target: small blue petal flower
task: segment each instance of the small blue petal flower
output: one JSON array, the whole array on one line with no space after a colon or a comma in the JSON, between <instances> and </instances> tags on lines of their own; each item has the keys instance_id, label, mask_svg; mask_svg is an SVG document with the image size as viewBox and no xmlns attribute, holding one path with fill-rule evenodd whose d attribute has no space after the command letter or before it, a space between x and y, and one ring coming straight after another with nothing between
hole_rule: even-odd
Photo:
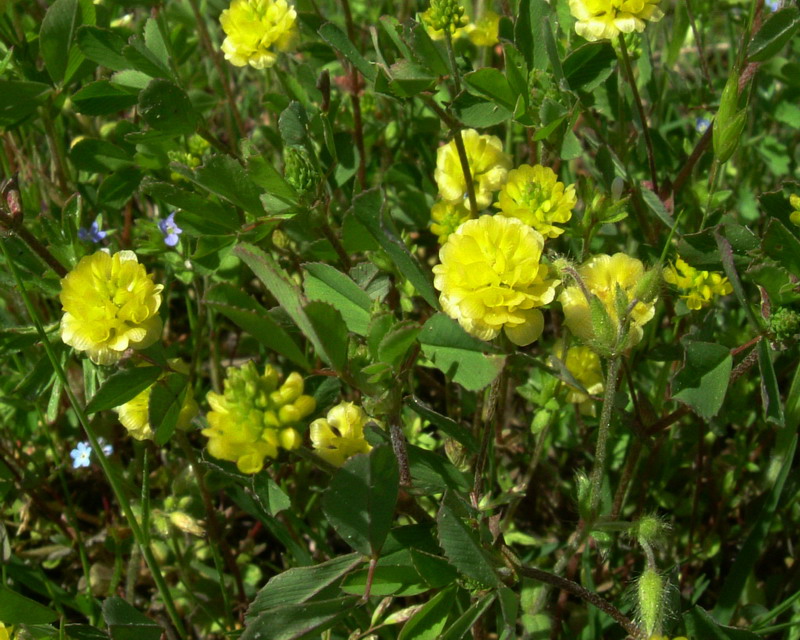
<instances>
[{"instance_id":1,"label":"small blue petal flower","mask_svg":"<svg viewBox=\"0 0 800 640\"><path fill-rule=\"evenodd\" d=\"M90 463L90 458L92 451L92 449L88 442L79 442L76 448L69 453L73 460L73 468L77 469L81 467L88 467Z\"/></svg>"},{"instance_id":2,"label":"small blue petal flower","mask_svg":"<svg viewBox=\"0 0 800 640\"><path fill-rule=\"evenodd\" d=\"M780 8L781 4L780 0L766 0L765 4L767 5L772 12L776 12Z\"/></svg>"},{"instance_id":3,"label":"small blue petal flower","mask_svg":"<svg viewBox=\"0 0 800 640\"><path fill-rule=\"evenodd\" d=\"M107 236L107 232L99 229L98 222L95 220L88 229L81 227L78 231L78 236L81 241L86 242L91 242L96 244L102 241Z\"/></svg>"},{"instance_id":4,"label":"small blue petal flower","mask_svg":"<svg viewBox=\"0 0 800 640\"><path fill-rule=\"evenodd\" d=\"M164 237L164 241L167 246L172 247L176 246L179 241L179 236L183 231L175 222L175 212L173 212L165 219L159 220L158 225L161 232Z\"/></svg>"},{"instance_id":5,"label":"small blue petal flower","mask_svg":"<svg viewBox=\"0 0 800 640\"><path fill-rule=\"evenodd\" d=\"M101 449L105 456L111 456L114 450L113 446L105 441L104 438L98 438L98 442L101 446Z\"/></svg>"},{"instance_id":6,"label":"small blue petal flower","mask_svg":"<svg viewBox=\"0 0 800 640\"><path fill-rule=\"evenodd\" d=\"M705 118L696 118L696 129L698 133L703 133L711 126L711 122Z\"/></svg>"}]
</instances>

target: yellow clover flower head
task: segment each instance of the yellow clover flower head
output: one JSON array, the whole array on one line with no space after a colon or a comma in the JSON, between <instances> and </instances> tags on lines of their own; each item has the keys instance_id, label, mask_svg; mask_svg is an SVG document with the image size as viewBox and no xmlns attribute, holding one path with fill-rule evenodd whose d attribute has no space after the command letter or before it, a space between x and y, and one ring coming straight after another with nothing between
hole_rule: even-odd
<instances>
[{"instance_id":1,"label":"yellow clover flower head","mask_svg":"<svg viewBox=\"0 0 800 640\"><path fill-rule=\"evenodd\" d=\"M793 209L792 213L790 215L790 221L795 225L800 226L800 195L792 194L790 197L790 203Z\"/></svg>"},{"instance_id":2,"label":"yellow clover flower head","mask_svg":"<svg viewBox=\"0 0 800 640\"><path fill-rule=\"evenodd\" d=\"M220 17L220 23L226 35L225 39L221 47L226 59L236 66L244 66L249 65L257 69L264 69L273 66L277 59L277 52L286 50L291 47L297 33L296 26L296 10L284 0L233 0L229 8L223 11Z\"/></svg>"},{"instance_id":3,"label":"yellow clover flower head","mask_svg":"<svg viewBox=\"0 0 800 640\"><path fill-rule=\"evenodd\" d=\"M317 455L331 464L338 467L343 465L346 460L357 454L368 453L372 447L366 440L364 436L364 428L369 419L363 409L351 402L344 402L332 408L325 418L320 418L312 422L310 426L310 435L312 443Z\"/></svg>"},{"instance_id":4,"label":"yellow clover flower head","mask_svg":"<svg viewBox=\"0 0 800 640\"><path fill-rule=\"evenodd\" d=\"M586 346L578 345L571 346L565 353L563 342L559 341L556 345L554 350L557 357L563 361L568 371L591 395L596 396L604 392L604 380L600 358L596 353ZM594 415L596 409L595 404L590 397L578 389L568 385L567 402L579 405L581 413L588 415Z\"/></svg>"},{"instance_id":5,"label":"yellow clover flower head","mask_svg":"<svg viewBox=\"0 0 800 640\"><path fill-rule=\"evenodd\" d=\"M715 296L729 295L733 290L731 283L719 272L711 272L694 268L678 257L674 265L667 266L663 271L664 280L682 291L681 296L686 302L688 308L692 310L698 310L710 304Z\"/></svg>"},{"instance_id":6,"label":"yellow clover flower head","mask_svg":"<svg viewBox=\"0 0 800 640\"><path fill-rule=\"evenodd\" d=\"M641 32L645 29L646 21L658 22L663 18L664 14L659 7L659 0L569 0L570 13L576 18L575 29L577 34L589 41L614 38L621 33Z\"/></svg>"},{"instance_id":7,"label":"yellow clover flower head","mask_svg":"<svg viewBox=\"0 0 800 640\"><path fill-rule=\"evenodd\" d=\"M162 322L157 312L161 304L163 286L154 284L152 274L147 274L143 265L139 264L135 252L121 251L112 255L106 251L101 250L93 254L82 258L74 269L61 280L60 300L64 311L60 327L61 339L78 351L86 351L90 359L97 364L108 365L116 363L127 349L144 349L157 341L161 334Z\"/></svg>"},{"instance_id":8,"label":"yellow clover flower head","mask_svg":"<svg viewBox=\"0 0 800 640\"><path fill-rule=\"evenodd\" d=\"M620 325L621 319L618 312L619 291L626 300L626 306L634 302L641 283L648 280L643 263L623 253L617 253L612 256L601 254L593 256L577 269L578 273L588 293L597 297L605 310L615 331ZM565 287L559 297L565 316L565 323L572 333L582 341L588 343L596 339L589 299L579 285ZM654 295L651 299L637 301L630 312L630 326L625 343L619 346L623 348L629 348L638 344L643 335L642 326L654 317L656 297Z\"/></svg>"},{"instance_id":9,"label":"yellow clover flower head","mask_svg":"<svg viewBox=\"0 0 800 640\"><path fill-rule=\"evenodd\" d=\"M202 434L209 438L208 449L210 454L217 458L234 462L242 473L256 473L262 469L265 457L276 458L280 447L290 451L300 446L302 438L297 429L302 420L314 411L316 404L313 397L303 394L304 384L302 376L295 372L291 373L281 385L278 370L268 364L263 374L259 374L254 363L250 361L240 368L228 367L223 394L209 392L206 397L212 409L207 416L209 427L203 430Z\"/></svg>"},{"instance_id":10,"label":"yellow clover flower head","mask_svg":"<svg viewBox=\"0 0 800 640\"><path fill-rule=\"evenodd\" d=\"M133 438L141 441L153 438L154 434L149 422L149 399L154 385L152 385L127 402L115 408L121 423ZM185 431L199 411L198 404L192 396L191 392L187 392L175 427ZM180 359L170 359L168 363L173 371L189 376L189 366Z\"/></svg>"},{"instance_id":11,"label":"yellow clover flower head","mask_svg":"<svg viewBox=\"0 0 800 640\"><path fill-rule=\"evenodd\" d=\"M544 323L542 312L538 308L551 302L555 296L555 290L560 281L551 279L549 268L540 262L544 239L538 232L515 218L485 215L463 223L439 250L440 264L434 267L434 286L441 292L440 301L445 312L460 323L467 332L483 340L492 340L503 330L513 343L522 346L532 343L542 334Z\"/></svg>"},{"instance_id":12,"label":"yellow clover flower head","mask_svg":"<svg viewBox=\"0 0 800 640\"><path fill-rule=\"evenodd\" d=\"M455 232L458 227L469 219L473 218L468 204L463 200L455 203L439 200L431 207L431 231L438 236L438 240L440 244L444 244L450 235Z\"/></svg>"},{"instance_id":13,"label":"yellow clover flower head","mask_svg":"<svg viewBox=\"0 0 800 640\"><path fill-rule=\"evenodd\" d=\"M496 206L504 216L518 218L538 231L546 238L556 238L565 230L558 227L554 223L567 223L577 202L574 185L565 186L558 178L552 169L539 165L532 166L525 164L509 172L507 181L500 192Z\"/></svg>"},{"instance_id":14,"label":"yellow clover flower head","mask_svg":"<svg viewBox=\"0 0 800 640\"><path fill-rule=\"evenodd\" d=\"M478 207L484 209L491 204L494 191L498 190L505 184L512 161L510 156L502 151L502 143L498 137L480 134L474 129L462 130L462 137L473 182ZM442 200L455 203L465 201L467 197L466 184L455 142L452 140L445 145L439 147L437 151L437 165L434 175Z\"/></svg>"},{"instance_id":15,"label":"yellow clover flower head","mask_svg":"<svg viewBox=\"0 0 800 640\"><path fill-rule=\"evenodd\" d=\"M469 39L475 46L494 47L498 42L500 16L492 10L486 10L480 19L473 23L468 24L465 29Z\"/></svg>"}]
</instances>

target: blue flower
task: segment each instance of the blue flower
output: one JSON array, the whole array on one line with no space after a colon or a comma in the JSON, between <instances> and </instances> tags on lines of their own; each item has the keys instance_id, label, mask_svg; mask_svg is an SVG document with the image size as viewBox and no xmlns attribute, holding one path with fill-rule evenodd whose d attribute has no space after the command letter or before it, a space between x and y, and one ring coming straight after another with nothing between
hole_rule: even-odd
<instances>
[{"instance_id":1,"label":"blue flower","mask_svg":"<svg viewBox=\"0 0 800 640\"><path fill-rule=\"evenodd\" d=\"M705 118L696 118L696 131L702 134L711 126L711 122Z\"/></svg>"},{"instance_id":2,"label":"blue flower","mask_svg":"<svg viewBox=\"0 0 800 640\"><path fill-rule=\"evenodd\" d=\"M81 467L88 467L90 463L90 458L92 451L92 449L88 442L79 442L76 448L69 453L73 460L73 468L77 469Z\"/></svg>"},{"instance_id":3,"label":"blue flower","mask_svg":"<svg viewBox=\"0 0 800 640\"><path fill-rule=\"evenodd\" d=\"M105 456L109 456L112 455L114 450L112 444L108 443L102 437L97 439L101 447L101 449Z\"/></svg>"},{"instance_id":4,"label":"blue flower","mask_svg":"<svg viewBox=\"0 0 800 640\"><path fill-rule=\"evenodd\" d=\"M160 230L164 237L165 244L170 247L174 247L179 241L179 236L183 231L175 222L175 212L173 212L165 219L159 220L158 225Z\"/></svg>"},{"instance_id":5,"label":"blue flower","mask_svg":"<svg viewBox=\"0 0 800 640\"><path fill-rule=\"evenodd\" d=\"M99 243L107 236L107 232L99 229L99 225L96 219L88 229L83 227L78 230L78 236L81 241L86 242Z\"/></svg>"},{"instance_id":6,"label":"blue flower","mask_svg":"<svg viewBox=\"0 0 800 640\"><path fill-rule=\"evenodd\" d=\"M780 0L766 0L765 4L767 5L772 12L775 12L780 8L781 4Z\"/></svg>"}]
</instances>

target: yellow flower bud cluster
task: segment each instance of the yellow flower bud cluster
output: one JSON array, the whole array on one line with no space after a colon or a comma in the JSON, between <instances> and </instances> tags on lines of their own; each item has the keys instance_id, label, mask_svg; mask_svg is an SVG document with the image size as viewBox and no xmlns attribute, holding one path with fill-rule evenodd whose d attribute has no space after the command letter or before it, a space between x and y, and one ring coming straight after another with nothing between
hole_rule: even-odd
<instances>
[{"instance_id":1,"label":"yellow flower bud cluster","mask_svg":"<svg viewBox=\"0 0 800 640\"><path fill-rule=\"evenodd\" d=\"M790 216L790 221L795 225L800 226L800 195L792 194L790 197L790 205L792 206L793 210Z\"/></svg>"},{"instance_id":2,"label":"yellow flower bud cluster","mask_svg":"<svg viewBox=\"0 0 800 640\"><path fill-rule=\"evenodd\" d=\"M257 69L269 68L275 64L278 51L284 51L291 47L297 33L296 26L297 11L284 0L233 0L229 8L221 13L220 22L226 37L221 47L226 59L236 66L244 66L249 65Z\"/></svg>"},{"instance_id":3,"label":"yellow flower bud cluster","mask_svg":"<svg viewBox=\"0 0 800 640\"><path fill-rule=\"evenodd\" d=\"M555 226L555 223L567 223L577 202L574 185L565 186L558 178L552 169L539 165L532 166L524 164L509 172L507 181L500 192L496 206L504 216L518 218L535 229L547 238L555 238L562 234L565 229Z\"/></svg>"},{"instance_id":4,"label":"yellow flower bud cluster","mask_svg":"<svg viewBox=\"0 0 800 640\"><path fill-rule=\"evenodd\" d=\"M500 16L493 11L488 9L475 21L471 23L466 15L461 15L450 28L453 40L466 35L475 46L494 47L499 41L499 28ZM429 36L434 40L442 40L445 36L444 28L435 26L437 21L432 7L420 14L423 23Z\"/></svg>"},{"instance_id":5,"label":"yellow flower bud cluster","mask_svg":"<svg viewBox=\"0 0 800 640\"><path fill-rule=\"evenodd\" d=\"M729 295L733 290L731 283L721 273L699 270L689 265L679 257L674 264L666 267L663 272L664 280L683 291L680 297L685 300L688 308L692 310L698 310L710 304L715 296Z\"/></svg>"},{"instance_id":6,"label":"yellow flower bud cluster","mask_svg":"<svg viewBox=\"0 0 800 640\"><path fill-rule=\"evenodd\" d=\"M154 385L151 385L132 399L115 409L119 416L120 421L134 439L141 440L152 439L154 434L149 421L149 400ZM200 409L189 391L185 398L175 427L182 430L186 430ZM189 368L181 359L172 359L168 361L171 369L188 376Z\"/></svg>"},{"instance_id":7,"label":"yellow flower bud cluster","mask_svg":"<svg viewBox=\"0 0 800 640\"><path fill-rule=\"evenodd\" d=\"M362 408L351 402L344 402L332 408L325 418L320 418L312 422L310 426L310 435L313 446L318 456L335 466L342 466L347 459L357 454L369 452L372 447L365 439L363 430L369 418Z\"/></svg>"},{"instance_id":8,"label":"yellow flower bud cluster","mask_svg":"<svg viewBox=\"0 0 800 640\"><path fill-rule=\"evenodd\" d=\"M536 340L542 333L544 322L540 307L554 300L556 287L561 281L551 278L548 267L540 263L544 240L542 235L516 218L485 215L461 225L439 251L440 263L434 267L434 286L441 292L440 301L445 312L460 323L467 332L483 340L494 339L503 329L510 340L517 345L526 345Z\"/></svg>"},{"instance_id":9,"label":"yellow flower bud cluster","mask_svg":"<svg viewBox=\"0 0 800 640\"><path fill-rule=\"evenodd\" d=\"M294 371L280 385L280 373L269 364L260 376L254 363L250 361L240 368L228 367L223 394L209 392L206 397L212 410L207 415L209 426L201 432L209 438L208 447L209 453L217 458L234 462L242 473L256 473L263 468L265 457L276 458L280 447L290 450L300 447L302 438L296 427L316 409L314 397L303 394L304 384L302 376Z\"/></svg>"},{"instance_id":10,"label":"yellow flower bud cluster","mask_svg":"<svg viewBox=\"0 0 800 640\"><path fill-rule=\"evenodd\" d=\"M456 231L460 225L472 218L471 212L469 206L465 201L451 202L440 200L434 204L431 210L431 231L438 236L438 240L440 244L444 244L450 235Z\"/></svg>"},{"instance_id":11,"label":"yellow flower bud cluster","mask_svg":"<svg viewBox=\"0 0 800 640\"><path fill-rule=\"evenodd\" d=\"M61 321L60 332L63 341L77 350L85 352L95 364L109 365L118 362L127 349L144 349L159 339L163 324L157 312L161 304L163 286L154 284L153 278L138 261L136 254L131 251L121 251L112 255L106 251L102 250L83 258L61 281L60 299L64 313Z\"/></svg>"},{"instance_id":12,"label":"yellow flower bud cluster","mask_svg":"<svg viewBox=\"0 0 800 640\"><path fill-rule=\"evenodd\" d=\"M440 37L444 37L445 30L449 30L452 35L458 28L467 24L468 18L464 15L465 11L464 6L460 5L457 0L431 0L430 7L423 15L424 21L436 32L442 33Z\"/></svg>"},{"instance_id":13,"label":"yellow flower bud cluster","mask_svg":"<svg viewBox=\"0 0 800 640\"><path fill-rule=\"evenodd\" d=\"M643 325L654 317L656 297L651 285L657 278L657 271L646 272L642 262L623 253L611 255L601 254L593 256L576 270L581 283L566 287L559 296L565 316L565 323L572 333L585 343L605 351L613 349L626 349L638 344L643 335ZM618 343L620 329L627 320L629 325L621 343ZM592 299L600 303L592 308Z\"/></svg>"},{"instance_id":14,"label":"yellow flower bud cluster","mask_svg":"<svg viewBox=\"0 0 800 640\"><path fill-rule=\"evenodd\" d=\"M646 21L657 22L663 18L664 14L659 7L660 0L569 0L569 6L572 16L576 18L575 29L577 34L589 41L596 41L602 39L611 39L622 33L642 32L646 26Z\"/></svg>"}]
</instances>

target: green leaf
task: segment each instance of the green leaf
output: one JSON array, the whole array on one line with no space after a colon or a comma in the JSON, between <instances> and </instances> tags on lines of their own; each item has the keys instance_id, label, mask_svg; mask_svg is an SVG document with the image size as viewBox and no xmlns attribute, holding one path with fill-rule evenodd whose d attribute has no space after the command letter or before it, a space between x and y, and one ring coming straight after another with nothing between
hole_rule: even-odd
<instances>
[{"instance_id":1,"label":"green leaf","mask_svg":"<svg viewBox=\"0 0 800 640\"><path fill-rule=\"evenodd\" d=\"M78 112L87 115L104 115L127 109L137 104L139 99L137 95L105 80L89 83L72 96L73 105Z\"/></svg>"},{"instance_id":2,"label":"green leaf","mask_svg":"<svg viewBox=\"0 0 800 640\"><path fill-rule=\"evenodd\" d=\"M452 110L458 118L466 127L483 128L491 127L511 119L512 111L467 92L461 92L452 105Z\"/></svg>"},{"instance_id":3,"label":"green leaf","mask_svg":"<svg viewBox=\"0 0 800 640\"><path fill-rule=\"evenodd\" d=\"M642 198L647 206L664 224L668 229L672 229L675 223L672 217L669 213L658 195L646 187L642 186L641 191Z\"/></svg>"},{"instance_id":4,"label":"green leaf","mask_svg":"<svg viewBox=\"0 0 800 640\"><path fill-rule=\"evenodd\" d=\"M255 155L248 158L246 167L248 175L254 184L263 189L269 194L289 203L293 204L297 202L297 193L294 189L265 157L260 155Z\"/></svg>"},{"instance_id":5,"label":"green leaf","mask_svg":"<svg viewBox=\"0 0 800 640\"><path fill-rule=\"evenodd\" d=\"M796 276L800 277L800 242L778 218L771 218L768 223L762 239L762 247L764 254L784 267Z\"/></svg>"},{"instance_id":6,"label":"green leaf","mask_svg":"<svg viewBox=\"0 0 800 640\"><path fill-rule=\"evenodd\" d=\"M46 624L59 618L56 612L37 602L15 592L0 584L0 620L7 625L14 625L23 624L27 625Z\"/></svg>"},{"instance_id":7,"label":"green leaf","mask_svg":"<svg viewBox=\"0 0 800 640\"><path fill-rule=\"evenodd\" d=\"M404 31L406 41L410 47L413 55L417 62L425 66L435 75L440 76L450 74L450 69L446 57L441 50L430 37L424 25L418 22L406 23Z\"/></svg>"},{"instance_id":8,"label":"green leaf","mask_svg":"<svg viewBox=\"0 0 800 640\"><path fill-rule=\"evenodd\" d=\"M463 79L466 86L473 92L488 99L510 111L514 110L517 100L517 94L512 90L506 77L501 71L490 67L485 67L473 72L466 74Z\"/></svg>"},{"instance_id":9,"label":"green leaf","mask_svg":"<svg viewBox=\"0 0 800 640\"><path fill-rule=\"evenodd\" d=\"M344 597L328 600L318 600L307 603L282 605L267 610L249 623L240 637L240 640L302 640L320 637L321 633L329 628L341 618L350 614L359 599L355 597Z\"/></svg>"},{"instance_id":10,"label":"green leaf","mask_svg":"<svg viewBox=\"0 0 800 640\"><path fill-rule=\"evenodd\" d=\"M480 543L477 532L465 522L468 514L465 506L456 495L449 491L445 495L437 515L439 543L450 563L466 576L483 584L490 587L496 587L502 585L495 571L490 556Z\"/></svg>"},{"instance_id":11,"label":"green leaf","mask_svg":"<svg viewBox=\"0 0 800 640\"><path fill-rule=\"evenodd\" d=\"M345 323L350 331L359 335L366 336L370 322L372 301L367 293L357 285L347 276L333 267L322 263L308 263L304 265L304 290L309 300L317 300L328 303L340 312Z\"/></svg>"},{"instance_id":12,"label":"green leaf","mask_svg":"<svg viewBox=\"0 0 800 640\"><path fill-rule=\"evenodd\" d=\"M154 385L151 392L148 405L148 413L149 423L154 433L154 441L157 446L163 446L172 436L176 428L186 393L192 391L187 389L188 377L178 373L170 373Z\"/></svg>"},{"instance_id":13,"label":"green leaf","mask_svg":"<svg viewBox=\"0 0 800 640\"><path fill-rule=\"evenodd\" d=\"M115 408L127 402L152 385L158 380L163 371L160 367L152 366L144 366L118 371L109 376L84 408L87 414Z\"/></svg>"},{"instance_id":14,"label":"green leaf","mask_svg":"<svg viewBox=\"0 0 800 640\"><path fill-rule=\"evenodd\" d=\"M159 640L164 630L161 626L137 610L120 597L111 597L104 601L102 607L102 613L112 640Z\"/></svg>"},{"instance_id":15,"label":"green leaf","mask_svg":"<svg viewBox=\"0 0 800 640\"><path fill-rule=\"evenodd\" d=\"M72 46L78 28L84 24L92 25L95 21L95 13L94 6L89 0L57 0L49 6L42 22L39 34L39 43L41 55L44 60L47 71L54 83L67 83L84 59L83 53L76 47Z\"/></svg>"},{"instance_id":16,"label":"green leaf","mask_svg":"<svg viewBox=\"0 0 800 640\"><path fill-rule=\"evenodd\" d=\"M118 209L124 206L132 196L137 189L142 179L142 174L136 167L126 167L113 173L103 180L98 190L97 194L98 202L110 208L114 208Z\"/></svg>"},{"instance_id":17,"label":"green leaf","mask_svg":"<svg viewBox=\"0 0 800 640\"><path fill-rule=\"evenodd\" d=\"M114 144L105 140L90 138L83 138L73 145L69 152L70 159L78 169L98 173L112 172L133 164L133 157L128 152Z\"/></svg>"},{"instance_id":18,"label":"green leaf","mask_svg":"<svg viewBox=\"0 0 800 640\"><path fill-rule=\"evenodd\" d=\"M302 105L296 101L292 101L280 115L278 124L282 139L287 146L292 145L306 145L308 140L308 117L306 112Z\"/></svg>"},{"instance_id":19,"label":"green leaf","mask_svg":"<svg viewBox=\"0 0 800 640\"><path fill-rule=\"evenodd\" d=\"M347 367L348 335L348 329L339 311L329 304L321 301L312 301L305 305L303 309L305 314L319 339L324 342L325 354L334 370L341 372L345 371Z\"/></svg>"},{"instance_id":20,"label":"green leaf","mask_svg":"<svg viewBox=\"0 0 800 640\"><path fill-rule=\"evenodd\" d=\"M444 630L449 614L455 600L455 588L449 588L438 593L431 599L405 623L399 635L397 640L435 640Z\"/></svg>"},{"instance_id":21,"label":"green leaf","mask_svg":"<svg viewBox=\"0 0 800 640\"><path fill-rule=\"evenodd\" d=\"M477 600L458 618L453 622L441 636L441 640L460 640L466 636L473 626L482 616L492 604L495 600L497 595L497 591L490 591Z\"/></svg>"},{"instance_id":22,"label":"green leaf","mask_svg":"<svg viewBox=\"0 0 800 640\"><path fill-rule=\"evenodd\" d=\"M405 565L379 565L373 570L370 591L370 596L382 597L391 595L397 597L406 597L420 594L430 590L431 586L425 583L413 566ZM345 593L356 595L363 595L366 591L366 586L370 573L370 569L360 569L350 574L342 581L341 588Z\"/></svg>"},{"instance_id":23,"label":"green leaf","mask_svg":"<svg viewBox=\"0 0 800 640\"><path fill-rule=\"evenodd\" d=\"M777 380L771 358L770 349L766 340L763 339L758 343L757 348L759 367L761 374L761 393L764 416L767 421L782 426L784 423L784 414Z\"/></svg>"},{"instance_id":24,"label":"green leaf","mask_svg":"<svg viewBox=\"0 0 800 640\"><path fill-rule=\"evenodd\" d=\"M198 185L210 192L226 200L254 216L264 216L265 212L262 204L260 191L252 181L243 167L233 158L229 156L216 155L211 157L200 167L195 171L192 180Z\"/></svg>"},{"instance_id":25,"label":"green leaf","mask_svg":"<svg viewBox=\"0 0 800 640\"><path fill-rule=\"evenodd\" d=\"M88 59L113 71L128 69L130 65L121 52L126 45L125 40L116 33L108 29L83 24L76 32L76 42L81 51Z\"/></svg>"},{"instance_id":26,"label":"green leaf","mask_svg":"<svg viewBox=\"0 0 800 640\"><path fill-rule=\"evenodd\" d=\"M311 368L308 360L290 335L278 324L274 321L265 308L239 288L226 283L221 283L208 291L206 295L206 303L210 306L223 314L266 347L284 356L307 371Z\"/></svg>"},{"instance_id":27,"label":"green leaf","mask_svg":"<svg viewBox=\"0 0 800 640\"><path fill-rule=\"evenodd\" d=\"M179 215L182 227L186 230L200 236L213 235L225 235L237 231L240 226L239 220L235 212L230 206L224 206L205 197L168 183L154 181L151 177L146 177L141 184L141 191L155 198L162 200L167 204L182 210Z\"/></svg>"},{"instance_id":28,"label":"green leaf","mask_svg":"<svg viewBox=\"0 0 800 640\"><path fill-rule=\"evenodd\" d=\"M139 95L138 110L145 122L154 129L174 134L193 134L197 126L198 115L195 111L187 94L179 87L168 80L155 77Z\"/></svg>"},{"instance_id":29,"label":"green leaf","mask_svg":"<svg viewBox=\"0 0 800 640\"><path fill-rule=\"evenodd\" d=\"M732 358L728 349L720 344L701 342L687 342L685 365L675 378L673 385L673 398L687 404L699 415L706 419L714 417L722 407L728 386L732 364Z\"/></svg>"},{"instance_id":30,"label":"green leaf","mask_svg":"<svg viewBox=\"0 0 800 640\"><path fill-rule=\"evenodd\" d=\"M748 48L748 61L753 62L765 62L778 53L792 37L800 26L800 10L794 6L786 6L769 16L760 29L753 38Z\"/></svg>"},{"instance_id":31,"label":"green leaf","mask_svg":"<svg viewBox=\"0 0 800 640\"><path fill-rule=\"evenodd\" d=\"M380 551L391 527L399 489L399 472L396 459L391 446L377 446L367 454L359 454L349 459L333 477L322 501L323 512L337 533L355 550L365 555L376 556Z\"/></svg>"},{"instance_id":32,"label":"green leaf","mask_svg":"<svg viewBox=\"0 0 800 640\"><path fill-rule=\"evenodd\" d=\"M547 57L542 30L545 18L549 13L549 7L545 0L521 0L519 6L518 17L515 24L514 33L515 44L524 57L529 69L545 69L547 65Z\"/></svg>"},{"instance_id":33,"label":"green leaf","mask_svg":"<svg viewBox=\"0 0 800 640\"><path fill-rule=\"evenodd\" d=\"M683 615L683 620L686 627L687 633L690 637L705 640L759 640L761 636L747 630L724 626L718 622L707 612L697 605Z\"/></svg>"},{"instance_id":34,"label":"green leaf","mask_svg":"<svg viewBox=\"0 0 800 640\"><path fill-rule=\"evenodd\" d=\"M762 324L756 316L747 298L741 281L739 277L734 259L733 249L729 240L725 237L715 230L713 234L722 262L723 268L733 288L733 290L747 317L750 323L755 330L760 332L762 329Z\"/></svg>"},{"instance_id":35,"label":"green leaf","mask_svg":"<svg viewBox=\"0 0 800 640\"><path fill-rule=\"evenodd\" d=\"M258 593L248 608L246 615L247 622L251 621L261 614L274 608L289 604L299 604L313 600L326 590L338 584L342 577L364 563L363 555L357 553L342 555L317 565L307 567L291 568L273 577Z\"/></svg>"},{"instance_id":36,"label":"green leaf","mask_svg":"<svg viewBox=\"0 0 800 640\"><path fill-rule=\"evenodd\" d=\"M592 91L602 84L611 74L617 61L616 52L608 40L596 42L591 42L580 46L572 51L564 61L563 67L566 80L573 91L581 89L588 92Z\"/></svg>"},{"instance_id":37,"label":"green leaf","mask_svg":"<svg viewBox=\"0 0 800 640\"><path fill-rule=\"evenodd\" d=\"M361 55L356 47L339 27L332 23L325 23L319 30L319 35L329 44L338 51L352 64L356 67L370 84L375 82L377 73L376 68Z\"/></svg>"},{"instance_id":38,"label":"green leaf","mask_svg":"<svg viewBox=\"0 0 800 640\"><path fill-rule=\"evenodd\" d=\"M486 355L492 349L489 345L467 334L459 324L444 314L438 312L425 323L418 338L423 352L434 364L452 380L470 390L475 391L483 388L492 382L503 368L505 357L500 355Z\"/></svg>"},{"instance_id":39,"label":"green leaf","mask_svg":"<svg viewBox=\"0 0 800 640\"><path fill-rule=\"evenodd\" d=\"M44 83L7 80L0 80L0 125L7 126L14 124L35 112L39 105L43 103L51 91L51 87Z\"/></svg>"},{"instance_id":40,"label":"green leaf","mask_svg":"<svg viewBox=\"0 0 800 640\"><path fill-rule=\"evenodd\" d=\"M395 95L402 98L407 98L432 89L436 82L437 78L433 76L424 68L411 61L400 59L389 67L388 72L390 76L389 86Z\"/></svg>"},{"instance_id":41,"label":"green leaf","mask_svg":"<svg viewBox=\"0 0 800 640\"><path fill-rule=\"evenodd\" d=\"M272 257L256 247L246 243L240 243L234 250L234 254L241 258L264 284L303 333L312 343L318 355L331 365L340 363L340 355L338 349L333 346L329 347L326 341L322 339L315 325L307 315L304 309L305 301L300 291L291 279L277 264Z\"/></svg>"},{"instance_id":42,"label":"green leaf","mask_svg":"<svg viewBox=\"0 0 800 640\"><path fill-rule=\"evenodd\" d=\"M423 270L416 258L412 256L403 242L398 236L390 219L386 214L384 206L384 197L380 189L371 189L360 194L353 200L353 212L360 223L364 225L373 237L388 254L402 275L408 279L422 297L435 309L439 308L438 297L432 285L427 271Z\"/></svg>"},{"instance_id":43,"label":"green leaf","mask_svg":"<svg viewBox=\"0 0 800 640\"><path fill-rule=\"evenodd\" d=\"M259 473L248 477L251 483L251 489L255 499L267 513L273 516L291 507L291 499L268 475Z\"/></svg>"},{"instance_id":44,"label":"green leaf","mask_svg":"<svg viewBox=\"0 0 800 640\"><path fill-rule=\"evenodd\" d=\"M478 444L473 434L469 430L452 419L436 412L414 395L405 398L405 404L417 413L422 418L427 420L439 428L446 434L458 442L472 453L478 453Z\"/></svg>"},{"instance_id":45,"label":"green leaf","mask_svg":"<svg viewBox=\"0 0 800 640\"><path fill-rule=\"evenodd\" d=\"M396 368L400 366L410 347L414 344L421 329L418 324L412 321L403 321L392 326L379 342L377 350L377 357L380 362L387 363Z\"/></svg>"},{"instance_id":46,"label":"green leaf","mask_svg":"<svg viewBox=\"0 0 800 640\"><path fill-rule=\"evenodd\" d=\"M130 67L153 78L172 79L172 73L167 62L161 58L158 52L151 51L144 40L140 36L136 35L129 39L129 45L123 48L122 53L128 62Z\"/></svg>"}]
</instances>

